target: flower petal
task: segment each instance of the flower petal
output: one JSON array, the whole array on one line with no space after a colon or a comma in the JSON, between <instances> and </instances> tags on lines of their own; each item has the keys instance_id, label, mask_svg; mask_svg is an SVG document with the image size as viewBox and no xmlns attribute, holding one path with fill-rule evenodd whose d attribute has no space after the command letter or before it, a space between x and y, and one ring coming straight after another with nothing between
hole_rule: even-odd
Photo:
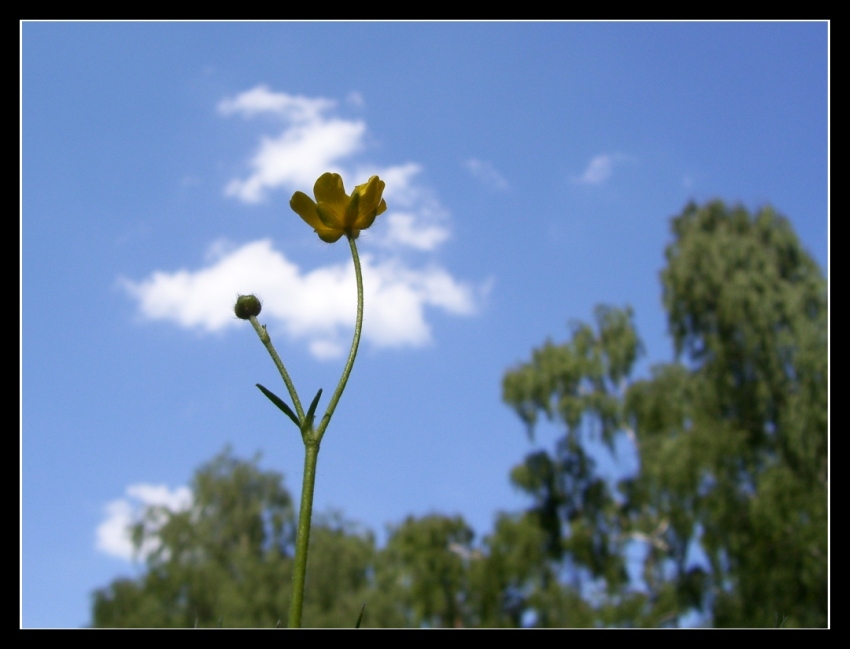
<instances>
[{"instance_id":1,"label":"flower petal","mask_svg":"<svg viewBox=\"0 0 850 649\"><path fill-rule=\"evenodd\" d=\"M377 215L377 210L373 210L370 214L361 214L357 222L356 227L360 229L366 229L370 227L373 223Z\"/></svg>"},{"instance_id":2,"label":"flower petal","mask_svg":"<svg viewBox=\"0 0 850 649\"><path fill-rule=\"evenodd\" d=\"M359 211L362 201L359 193L355 190L346 208L343 221L346 230L350 230L351 228L356 226L359 221L360 214Z\"/></svg>"},{"instance_id":3,"label":"flower petal","mask_svg":"<svg viewBox=\"0 0 850 649\"><path fill-rule=\"evenodd\" d=\"M348 202L349 198L345 192L342 178L339 174L329 173L324 173L316 182L314 186L314 193L317 202L323 203L329 205L338 206L340 214L344 213L344 209Z\"/></svg>"},{"instance_id":4,"label":"flower petal","mask_svg":"<svg viewBox=\"0 0 850 649\"><path fill-rule=\"evenodd\" d=\"M380 180L378 176L373 176L364 184L359 186L354 190L361 195L361 204L366 212L370 212L373 208L377 207L381 200L382 193L385 187L385 183Z\"/></svg>"},{"instance_id":5,"label":"flower petal","mask_svg":"<svg viewBox=\"0 0 850 649\"><path fill-rule=\"evenodd\" d=\"M320 229L314 229L321 240L327 243L334 243L340 239L344 234L342 230L334 230L326 228Z\"/></svg>"},{"instance_id":6,"label":"flower petal","mask_svg":"<svg viewBox=\"0 0 850 649\"><path fill-rule=\"evenodd\" d=\"M318 218L328 228L341 230L343 225L340 217L334 212L328 209L326 205L321 203L316 206Z\"/></svg>"},{"instance_id":7,"label":"flower petal","mask_svg":"<svg viewBox=\"0 0 850 649\"><path fill-rule=\"evenodd\" d=\"M298 191L293 194L289 207L294 211L310 226L316 228L322 226L322 222L318 216L316 203L308 196L302 192Z\"/></svg>"},{"instance_id":8,"label":"flower petal","mask_svg":"<svg viewBox=\"0 0 850 649\"><path fill-rule=\"evenodd\" d=\"M342 229L338 227L334 228L326 226L320 217L320 209L312 199L302 192L295 192L290 202L290 206L307 224L311 226L321 239L329 243L333 243L341 237L343 233Z\"/></svg>"},{"instance_id":9,"label":"flower petal","mask_svg":"<svg viewBox=\"0 0 850 649\"><path fill-rule=\"evenodd\" d=\"M357 194L360 198L359 211L357 219L354 224L356 228L365 229L371 226L378 213L386 210L386 203L381 197L385 184L376 176L372 176L367 183L356 187L352 197Z\"/></svg>"}]
</instances>

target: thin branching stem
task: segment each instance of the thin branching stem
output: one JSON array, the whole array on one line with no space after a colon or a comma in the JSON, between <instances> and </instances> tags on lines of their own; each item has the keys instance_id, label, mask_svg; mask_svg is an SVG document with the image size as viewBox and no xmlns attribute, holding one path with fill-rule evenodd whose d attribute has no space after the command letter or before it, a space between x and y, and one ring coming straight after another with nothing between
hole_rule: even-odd
<instances>
[{"instance_id":1,"label":"thin branching stem","mask_svg":"<svg viewBox=\"0 0 850 649\"><path fill-rule=\"evenodd\" d=\"M357 287L357 313L353 339L349 355L338 385L329 403L326 411L316 431L316 439L320 442L330 421L339 400L345 388L357 354L361 335L363 316L364 297L361 264L354 238L348 237L350 247L354 263Z\"/></svg>"},{"instance_id":2,"label":"thin branching stem","mask_svg":"<svg viewBox=\"0 0 850 649\"><path fill-rule=\"evenodd\" d=\"M293 383L282 361L276 351L272 343L265 326L259 324L255 316L250 315L249 320L272 358L282 378L293 401L299 420L304 421L304 412L299 398Z\"/></svg>"},{"instance_id":3,"label":"thin branching stem","mask_svg":"<svg viewBox=\"0 0 850 649\"><path fill-rule=\"evenodd\" d=\"M302 435L305 445L305 460L300 509L296 541L296 551L293 575L293 593L290 607L289 628L300 628L301 622L311 522L316 469L320 444L323 435L345 388L357 354L361 334L363 314L363 286L360 260L354 238L348 237L354 263L357 286L357 312L354 335L349 355L339 382L320 424L315 430L309 429L302 430ZM290 391L298 409L299 417L304 421L304 414L292 387ZM275 360L288 387L291 385L281 363Z\"/></svg>"}]
</instances>

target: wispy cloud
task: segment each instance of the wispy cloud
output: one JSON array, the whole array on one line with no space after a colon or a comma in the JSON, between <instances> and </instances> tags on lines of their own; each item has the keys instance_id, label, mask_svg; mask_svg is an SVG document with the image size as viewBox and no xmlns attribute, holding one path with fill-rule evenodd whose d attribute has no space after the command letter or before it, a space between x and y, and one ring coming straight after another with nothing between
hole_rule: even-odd
<instances>
[{"instance_id":1,"label":"wispy cloud","mask_svg":"<svg viewBox=\"0 0 850 649\"><path fill-rule=\"evenodd\" d=\"M388 224L388 230L378 242L387 247L409 247L430 252L450 237L447 214L433 194L418 181L422 166L412 162L384 167L365 164L342 164L365 149L365 122L332 116L337 103L327 98L311 98L272 91L263 85L219 102L218 110L223 116L241 115L248 119L264 114L279 119L281 132L272 136L263 136L249 164L251 170L246 177L232 179L225 188L226 195L247 203L254 203L266 200L272 191L279 188L309 192L317 178L326 171L340 173L349 182L349 188L366 181L372 175L379 175L386 183L385 197L390 211L380 219ZM365 102L359 92L351 92L346 102L359 107Z\"/></svg>"},{"instance_id":2,"label":"wispy cloud","mask_svg":"<svg viewBox=\"0 0 850 649\"><path fill-rule=\"evenodd\" d=\"M255 153L249 164L251 171L245 178L230 180L224 193L247 203L256 203L266 199L270 190L283 186L311 187L318 176L327 171L340 171L338 161L351 155L361 148L366 126L362 121L329 117L327 113L336 106L336 102L323 98L310 98L273 92L265 86L258 86L235 97L222 100L217 107L223 116L241 115L247 119L264 114L278 118L283 125L283 130L277 136L263 136Z\"/></svg>"},{"instance_id":3,"label":"wispy cloud","mask_svg":"<svg viewBox=\"0 0 850 649\"><path fill-rule=\"evenodd\" d=\"M388 233L381 243L391 246L397 245L406 245L420 250L427 251L433 250L449 237L448 230L436 224L432 225L422 224L416 215L410 213L394 212L387 217Z\"/></svg>"},{"instance_id":4,"label":"wispy cloud","mask_svg":"<svg viewBox=\"0 0 850 649\"><path fill-rule=\"evenodd\" d=\"M192 493L187 487L179 487L173 491L164 485L136 484L126 488L126 498L114 500L106 505L104 521L96 528L96 548L103 553L130 561L134 558L143 559L158 548L149 542L143 544L139 551L135 552L131 536L131 526L142 521L147 507L159 507L175 512L188 510L192 504ZM167 521L163 511L162 516L156 516L144 522L152 529L156 529Z\"/></svg>"},{"instance_id":5,"label":"wispy cloud","mask_svg":"<svg viewBox=\"0 0 850 649\"><path fill-rule=\"evenodd\" d=\"M359 108L363 107L365 105L365 101L361 93L356 91L351 91L346 97L346 103L352 106Z\"/></svg>"},{"instance_id":6,"label":"wispy cloud","mask_svg":"<svg viewBox=\"0 0 850 649\"><path fill-rule=\"evenodd\" d=\"M233 316L232 307L238 293L250 290L263 298L263 317L272 329L279 327L291 338L306 340L313 355L319 358L337 357L343 353L355 318L356 286L352 264L348 261L307 271L300 268L265 239L231 249L219 243L213 246L211 264L193 271L183 270L172 273L156 272L139 282L123 279L119 282L138 302L141 314L147 319L171 322L185 328L214 332L243 324ZM425 318L427 306L458 315L475 313L480 291L453 278L445 269L433 264L421 269L412 269L395 257L379 261L365 252L361 258L369 317L364 326L363 339L380 348L425 345L431 341L431 330Z\"/></svg>"},{"instance_id":7,"label":"wispy cloud","mask_svg":"<svg viewBox=\"0 0 850 649\"><path fill-rule=\"evenodd\" d=\"M364 148L365 123L335 116L336 102L330 99L294 96L259 86L219 103L218 110L223 116L270 116L280 133L261 138L246 176L229 181L224 194L248 204L268 199L275 189L298 190L309 192L318 176L327 171L341 172L349 189L377 174L386 182L385 196L389 209L362 238L372 244L373 253L360 252L369 314L362 337L376 347L424 346L433 339L426 317L429 308L457 315L473 314L484 290L458 280L436 262L425 257L450 238L449 215L432 190L421 182L422 166L413 162L380 167L358 159ZM231 312L233 303L240 292L256 292L264 301L263 316L293 339L305 339L315 358L332 358L344 353L355 315L356 297L354 272L350 261L304 270L275 248L271 240L265 239L235 247L222 242L211 245L207 263L191 270L155 271L142 280L119 279L119 284L136 300L143 319L171 322L183 328L213 332L239 324ZM354 92L348 103L362 103L362 97Z\"/></svg>"},{"instance_id":8,"label":"wispy cloud","mask_svg":"<svg viewBox=\"0 0 850 649\"><path fill-rule=\"evenodd\" d=\"M474 158L465 161L464 165L471 174L479 181L490 189L498 191L507 191L509 188L509 182L499 173L491 162L476 159Z\"/></svg>"},{"instance_id":9,"label":"wispy cloud","mask_svg":"<svg viewBox=\"0 0 850 649\"><path fill-rule=\"evenodd\" d=\"M322 119L325 112L335 107L336 102L325 98L310 98L299 95L295 96L284 93L273 92L266 85L260 85L252 89L240 94L233 98L227 98L218 103L218 111L225 116L240 114L244 117L249 118L264 113L271 113L293 123L305 123L318 121Z\"/></svg>"},{"instance_id":10,"label":"wispy cloud","mask_svg":"<svg viewBox=\"0 0 850 649\"><path fill-rule=\"evenodd\" d=\"M570 179L576 184L595 185L600 185L606 182L612 176L615 164L625 161L628 157L619 153L613 154L600 154L591 159L584 172L579 176L575 176Z\"/></svg>"}]
</instances>

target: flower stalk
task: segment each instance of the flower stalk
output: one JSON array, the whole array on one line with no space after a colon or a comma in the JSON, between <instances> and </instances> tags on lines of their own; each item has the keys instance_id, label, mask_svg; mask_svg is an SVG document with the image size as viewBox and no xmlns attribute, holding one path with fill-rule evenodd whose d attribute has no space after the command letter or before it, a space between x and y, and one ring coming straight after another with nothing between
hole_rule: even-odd
<instances>
[{"instance_id":1,"label":"flower stalk","mask_svg":"<svg viewBox=\"0 0 850 649\"><path fill-rule=\"evenodd\" d=\"M301 502L296 537L296 549L293 574L293 588L290 606L289 628L299 628L301 624L317 463L320 444L348 381L356 358L362 331L364 296L361 264L355 240L363 229L370 227L377 216L388 209L382 195L384 184L377 176L371 177L367 183L357 186L350 197L345 193L342 180L338 174L325 173L319 178L314 187L315 202L302 192L295 192L289 206L326 242L331 243L345 236L349 243L355 270L357 290L357 312L351 349L338 384L318 425L314 427L315 413L323 390L318 391L306 413L289 374L275 349L265 326L260 324L256 316L261 312L261 304L255 296L240 296L234 308L237 317L249 320L279 371L294 406L294 410L286 402L262 385L256 385L299 429L305 448L305 455Z\"/></svg>"},{"instance_id":2,"label":"flower stalk","mask_svg":"<svg viewBox=\"0 0 850 649\"><path fill-rule=\"evenodd\" d=\"M293 578L293 593L290 607L289 628L300 628L303 606L303 597L305 584L316 470L320 443L347 383L356 358L361 335L364 304L362 274L359 256L354 238L348 238L354 264L357 284L357 313L353 339L348 358L336 389L318 427L314 431L311 422L308 430L302 429L302 436L305 446L305 458L301 502L296 540L296 551Z\"/></svg>"}]
</instances>

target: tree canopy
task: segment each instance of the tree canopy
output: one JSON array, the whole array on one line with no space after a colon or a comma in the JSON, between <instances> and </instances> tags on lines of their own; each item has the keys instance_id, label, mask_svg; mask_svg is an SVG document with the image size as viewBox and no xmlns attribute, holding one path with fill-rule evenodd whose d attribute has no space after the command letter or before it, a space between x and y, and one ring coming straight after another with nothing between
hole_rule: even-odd
<instances>
[{"instance_id":1,"label":"tree canopy","mask_svg":"<svg viewBox=\"0 0 850 649\"><path fill-rule=\"evenodd\" d=\"M503 397L533 436L542 418L553 422L560 432L553 449L536 449L514 468L509 479L531 499L526 511L499 514L493 530L479 539L462 517L437 514L409 518L391 528L386 546L378 549L374 535L336 514L315 519L304 607L304 626L352 626L365 603L364 626L677 626L687 616L715 626L827 626L828 370L828 311L826 283L816 263L805 253L787 220L767 207L755 213L717 201L701 206L690 204L674 219L661 280L674 354L671 362L652 367L647 378L631 378L642 349L630 308L597 307L594 324L575 323L566 343L546 342L503 377ZM293 502L278 473L259 471L256 460L238 461L225 451L195 473L192 508L182 513L152 508L132 532L136 547L149 549L146 573L137 579L119 579L93 594L94 626L276 626L288 610L294 546ZM637 472L612 474L609 467L626 440L640 461Z\"/></svg>"},{"instance_id":2,"label":"tree canopy","mask_svg":"<svg viewBox=\"0 0 850 649\"><path fill-rule=\"evenodd\" d=\"M675 623L687 612L697 611L716 626L826 626L828 562L827 533L827 285L814 261L805 253L787 220L766 207L755 214L715 201L701 207L691 203L672 221L673 241L666 249L667 265L660 277L677 361L653 367L650 379L628 381L639 347L629 311L599 307L595 329L577 324L570 341L560 345L549 343L533 352L531 361L508 372L503 382L505 399L531 428L541 414L561 422L566 429L554 452L536 452L514 471L511 479L534 499L533 511L546 534L549 557L570 563L604 584L606 605L613 608L617 624ZM634 438L641 468L614 488L598 473L589 443L595 434L611 448L617 433ZM646 546L641 589L625 578L626 547L638 539ZM693 561L694 547L700 547L709 565ZM599 620L606 621L606 607L600 607ZM637 608L640 592L648 598Z\"/></svg>"},{"instance_id":3,"label":"tree canopy","mask_svg":"<svg viewBox=\"0 0 850 649\"><path fill-rule=\"evenodd\" d=\"M676 580L679 591L700 599L718 626L769 626L784 618L786 625L825 626L827 611L828 368L827 351L828 317L826 283L816 263L805 253L787 220L768 207L751 216L745 209L713 202L701 208L691 203L672 223L675 240L666 249L667 266L662 274L664 300L679 362L654 368L652 379L635 383L627 398L629 416L637 433L642 469L636 485L644 514L653 520L670 522L667 540L681 566L690 540L697 534L710 562L709 573L695 580L680 570Z\"/></svg>"}]
</instances>

